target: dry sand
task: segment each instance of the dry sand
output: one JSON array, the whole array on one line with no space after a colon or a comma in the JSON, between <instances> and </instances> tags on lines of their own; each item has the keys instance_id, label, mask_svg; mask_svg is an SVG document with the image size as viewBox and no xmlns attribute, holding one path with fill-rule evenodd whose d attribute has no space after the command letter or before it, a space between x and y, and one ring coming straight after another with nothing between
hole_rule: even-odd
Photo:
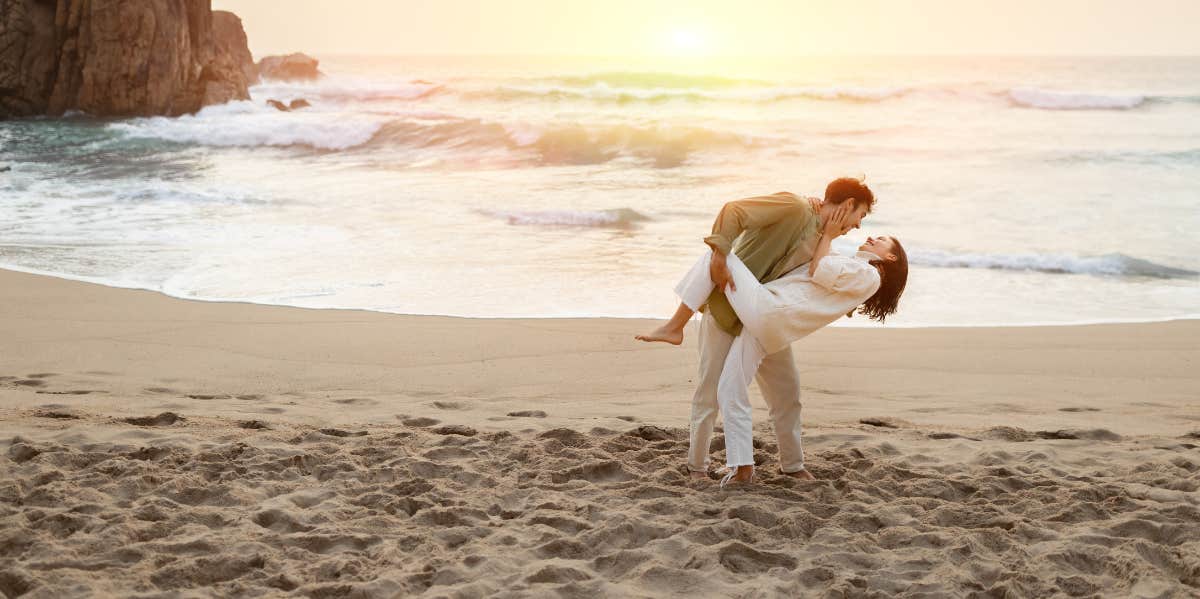
<instances>
[{"instance_id":1,"label":"dry sand","mask_svg":"<svg viewBox=\"0 0 1200 599\"><path fill-rule=\"evenodd\" d=\"M472 320L181 301L155 294L0 271L0 593L6 596L547 596L1101 596L1192 597L1200 595L1200 322L995 329L825 330L796 345L805 387L806 449L816 483L779 476L766 411L755 397L760 482L752 488L720 491L714 483L687 481L682 469L695 349L640 345L631 340L648 322L610 319ZM723 460L719 435L712 458Z\"/></svg>"}]
</instances>

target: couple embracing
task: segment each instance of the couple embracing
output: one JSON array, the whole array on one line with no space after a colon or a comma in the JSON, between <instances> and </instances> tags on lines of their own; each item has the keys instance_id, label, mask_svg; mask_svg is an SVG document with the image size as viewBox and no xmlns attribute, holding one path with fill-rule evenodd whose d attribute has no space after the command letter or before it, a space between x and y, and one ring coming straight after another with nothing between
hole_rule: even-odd
<instances>
[{"instance_id":1,"label":"couple embracing","mask_svg":"<svg viewBox=\"0 0 1200 599\"><path fill-rule=\"evenodd\" d=\"M859 313L881 322L895 311L907 279L907 258L899 240L889 236L867 238L852 257L831 253L832 240L858 227L875 205L874 193L860 179L838 178L827 186L823 200L782 192L730 202L722 208L705 243L710 246L674 289L682 302L666 325L636 339L680 345L685 325L696 311L703 311L699 335L700 361L698 387L693 397L687 465L693 479L708 479L709 448L718 409L723 417L728 472L720 484L750 483L754 473L751 408L747 388L755 378L769 409L778 441L780 468L785 475L810 480L814 478L805 468L801 439L800 377L789 345L843 316Z\"/></svg>"}]
</instances>

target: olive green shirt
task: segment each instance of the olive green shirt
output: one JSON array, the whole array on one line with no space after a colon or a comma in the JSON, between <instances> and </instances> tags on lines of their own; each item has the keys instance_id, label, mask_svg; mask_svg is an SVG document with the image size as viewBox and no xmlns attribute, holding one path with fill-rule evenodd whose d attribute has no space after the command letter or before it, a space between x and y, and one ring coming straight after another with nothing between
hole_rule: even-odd
<instances>
[{"instance_id":1,"label":"olive green shirt","mask_svg":"<svg viewBox=\"0 0 1200 599\"><path fill-rule=\"evenodd\" d=\"M817 200L813 198L803 198L788 192L779 192L774 194L737 200L725 204L713 225L712 234L704 239L706 244L725 255L734 253L763 284L768 283L809 262L820 238L821 224ZM721 329L732 335L740 333L742 324L721 289L716 289L709 297L705 308Z\"/></svg>"}]
</instances>

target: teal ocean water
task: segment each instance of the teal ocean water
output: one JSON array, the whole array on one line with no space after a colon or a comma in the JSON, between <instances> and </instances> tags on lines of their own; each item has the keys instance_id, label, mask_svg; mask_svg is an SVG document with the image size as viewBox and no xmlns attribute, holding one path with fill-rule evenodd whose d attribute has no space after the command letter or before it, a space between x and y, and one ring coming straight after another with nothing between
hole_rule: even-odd
<instances>
[{"instance_id":1,"label":"teal ocean water","mask_svg":"<svg viewBox=\"0 0 1200 599\"><path fill-rule=\"evenodd\" d=\"M151 289L186 298L479 317L667 316L674 304L670 288L698 253L717 210L727 200L783 190L817 196L834 176L864 174L880 199L877 212L838 246L845 251L867 235L894 234L906 244L914 268L895 326L1063 323L1165 319L1200 315L1200 87L1200 58L819 58L748 64L731 61L648 66L603 59L320 57L326 78L314 83L266 82L251 89L254 100L212 107L180 118L97 119L85 115L0 122L0 223L0 266L120 286ZM265 105L266 99L308 99L313 107L284 114Z\"/></svg>"}]
</instances>

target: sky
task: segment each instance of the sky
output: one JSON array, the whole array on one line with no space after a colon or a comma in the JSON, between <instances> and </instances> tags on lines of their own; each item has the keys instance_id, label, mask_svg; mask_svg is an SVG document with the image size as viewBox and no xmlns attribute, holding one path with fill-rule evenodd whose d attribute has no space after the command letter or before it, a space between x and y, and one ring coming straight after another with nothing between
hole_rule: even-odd
<instances>
[{"instance_id":1,"label":"sky","mask_svg":"<svg viewBox=\"0 0 1200 599\"><path fill-rule=\"evenodd\" d=\"M296 51L314 54L423 54L595 56L757 56L866 55L1200 55L1200 0L571 0L212 0L213 9L233 11L242 17L254 56Z\"/></svg>"}]
</instances>

